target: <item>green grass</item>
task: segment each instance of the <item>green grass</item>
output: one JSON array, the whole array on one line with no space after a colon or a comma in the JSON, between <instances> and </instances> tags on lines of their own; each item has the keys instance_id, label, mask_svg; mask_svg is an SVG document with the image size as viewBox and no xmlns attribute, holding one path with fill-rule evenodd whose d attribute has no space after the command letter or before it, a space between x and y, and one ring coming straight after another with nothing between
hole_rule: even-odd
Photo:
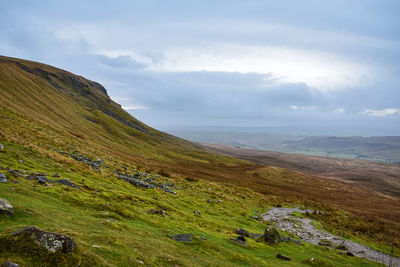
<instances>
[{"instance_id":1,"label":"green grass","mask_svg":"<svg viewBox=\"0 0 400 267\"><path fill-rule=\"evenodd\" d=\"M52 256L45 253L27 253L21 250L1 248L0 261L8 259L26 266L34 266L38 263L54 262L59 265L82 266L133 266L138 264L137 260L143 261L146 266L286 266L310 266L309 258L317 258L320 266L374 266L373 263L361 259L341 256L335 251L308 244L300 245L282 243L276 246L271 246L248 239L248 245L244 247L236 244L228 239L235 237L234 230L240 226L251 232L262 233L266 225L249 217L254 215L255 209L266 210L272 203L267 197L249 190L222 184L202 181L189 182L184 179L162 177L166 180L170 180L182 188L176 195L159 190L149 190L137 188L112 176L111 172L101 174L90 170L77 162L73 162L66 166L49 158L38 152L20 145L0 140L6 146L6 150L0 153L0 166L43 172L50 174L57 172L79 185L85 179L86 188L66 190L65 186L56 184L52 186L40 186L36 182L8 177L9 183L0 185L0 196L9 200L15 207L14 217L1 216L0 227L2 234L10 233L24 226L35 225L41 229L70 235L78 243L78 249L70 256L60 255ZM179 243L170 239L173 234L192 233L196 236L205 236L207 241L196 237L192 243ZM172 217L150 214L146 211L154 208L166 210ZM274 257L278 253L292 257L292 262L285 262ZM107 218L114 218L119 222L106 222ZM199 210L202 216L195 216L193 210ZM15 179L22 182L17 184L12 183ZM22 159L24 163L18 163L17 159ZM214 203L208 203L207 199L212 199Z\"/></svg>"}]
</instances>

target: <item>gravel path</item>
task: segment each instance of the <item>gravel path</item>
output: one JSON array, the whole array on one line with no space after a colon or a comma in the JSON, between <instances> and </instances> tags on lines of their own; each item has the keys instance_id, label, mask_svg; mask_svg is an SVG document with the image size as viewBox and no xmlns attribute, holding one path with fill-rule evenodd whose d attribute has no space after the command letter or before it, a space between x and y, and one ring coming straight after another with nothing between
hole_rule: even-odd
<instances>
[{"instance_id":1,"label":"gravel path","mask_svg":"<svg viewBox=\"0 0 400 267\"><path fill-rule=\"evenodd\" d=\"M298 212L300 213L313 212L313 210L303 210L296 208L272 208L270 211L262 216L265 221L272 222L279 229L296 235L301 239L312 244L327 245L334 248L342 247L343 253L351 253L356 256L368 259L375 262L383 263L390 267L400 266L400 259L392 257L389 255L372 249L368 247L349 240L344 239L324 231L321 231L317 229L311 224L312 220L295 216L291 213Z\"/></svg>"}]
</instances>

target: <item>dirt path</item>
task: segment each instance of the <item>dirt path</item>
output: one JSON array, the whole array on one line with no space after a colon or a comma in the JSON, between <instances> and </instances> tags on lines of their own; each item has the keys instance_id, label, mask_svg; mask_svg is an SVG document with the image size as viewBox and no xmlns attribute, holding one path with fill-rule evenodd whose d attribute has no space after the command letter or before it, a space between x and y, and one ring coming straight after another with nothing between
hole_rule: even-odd
<instances>
[{"instance_id":1,"label":"dirt path","mask_svg":"<svg viewBox=\"0 0 400 267\"><path fill-rule=\"evenodd\" d=\"M310 219L298 217L292 214L296 212L300 213L313 212L312 210L303 210L296 208L272 208L269 212L263 215L263 220L271 222L279 229L296 235L302 240L313 244L326 245L335 248L340 248L345 253L350 253L356 256L368 259L372 261L386 264L388 266L400 266L400 259L392 257L389 255L372 249L368 247L349 240L344 239L324 231L320 231L313 226Z\"/></svg>"}]
</instances>

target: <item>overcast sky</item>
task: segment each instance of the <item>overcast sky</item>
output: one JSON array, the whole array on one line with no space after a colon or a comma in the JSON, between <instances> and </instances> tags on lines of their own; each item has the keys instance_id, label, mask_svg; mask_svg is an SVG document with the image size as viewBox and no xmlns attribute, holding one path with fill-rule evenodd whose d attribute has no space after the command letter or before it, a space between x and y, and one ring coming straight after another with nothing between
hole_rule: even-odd
<instances>
[{"instance_id":1,"label":"overcast sky","mask_svg":"<svg viewBox=\"0 0 400 267\"><path fill-rule=\"evenodd\" d=\"M53 65L102 83L111 97L133 115L149 125L163 130L209 126L260 127L283 127L293 134L381 135L400 135L400 1L371 0L299 1L208 0L194 1L151 1L84 1L80 0L56 1L16 1L0 0L0 54L38 61Z\"/></svg>"}]
</instances>

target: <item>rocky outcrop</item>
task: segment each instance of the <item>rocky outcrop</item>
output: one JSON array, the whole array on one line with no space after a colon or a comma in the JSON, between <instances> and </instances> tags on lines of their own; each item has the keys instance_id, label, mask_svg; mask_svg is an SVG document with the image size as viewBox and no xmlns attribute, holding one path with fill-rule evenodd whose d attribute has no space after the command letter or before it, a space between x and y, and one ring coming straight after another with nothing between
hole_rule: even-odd
<instances>
[{"instance_id":1,"label":"rocky outcrop","mask_svg":"<svg viewBox=\"0 0 400 267\"><path fill-rule=\"evenodd\" d=\"M12 234L12 236L17 237L21 237L26 238L31 241L36 245L45 249L52 253L60 251L64 253L71 253L76 247L74 240L70 237L66 235L62 235L57 233L47 232L39 229L34 226L29 226L24 228L23 228Z\"/></svg>"},{"instance_id":2,"label":"rocky outcrop","mask_svg":"<svg viewBox=\"0 0 400 267\"><path fill-rule=\"evenodd\" d=\"M171 183L170 182L166 183L157 182L157 177L152 176L151 174L140 172L136 173L133 175L118 171L116 172L118 180L119 179L124 180L129 183L136 186L141 187L148 189L152 189L159 188L164 191L170 193L176 194L176 191L172 190L175 189L175 185Z\"/></svg>"}]
</instances>

